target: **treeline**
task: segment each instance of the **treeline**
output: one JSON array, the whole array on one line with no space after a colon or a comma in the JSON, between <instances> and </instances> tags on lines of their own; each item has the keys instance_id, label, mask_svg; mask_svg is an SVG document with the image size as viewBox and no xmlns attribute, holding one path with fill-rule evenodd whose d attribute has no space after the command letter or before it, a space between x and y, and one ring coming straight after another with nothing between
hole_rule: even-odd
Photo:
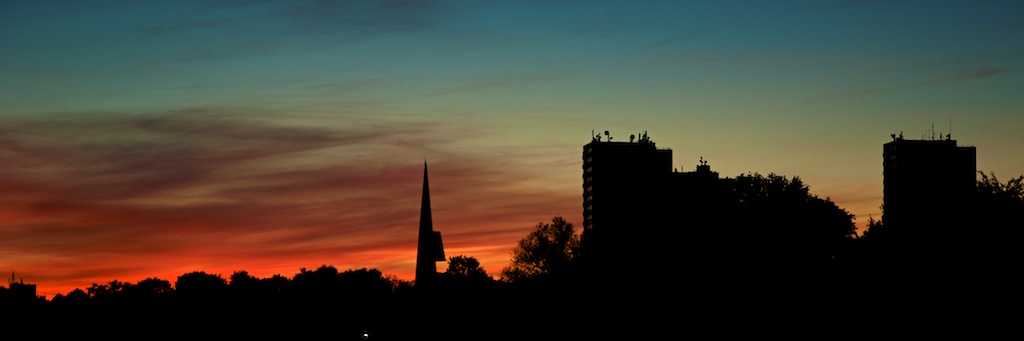
<instances>
[{"instance_id":1,"label":"treeline","mask_svg":"<svg viewBox=\"0 0 1024 341\"><path fill-rule=\"evenodd\" d=\"M431 287L415 285L373 269L341 270L325 265L313 270L302 269L292 277L256 278L241 270L227 277L195 271L178 277L174 283L153 277L135 283L111 282L73 291L19 310L26 314L76 326L82 331L100 333L115 325L127 324L183 334L201 329L227 336L263 336L267 333L285 333L290 337L328 333L335 338L407 339L417 337L472 339L554 338L592 338L627 332L631 338L660 337L683 328L699 328L783 317L792 324L824 323L847 329L867 313L880 318L912 313L948 314L954 306L1000 301L1013 287L1021 259L1015 245L1024 221L1024 176L1003 183L983 173L974 198L953 219L936 226L887 226L872 217L864 234L856 235L853 216L827 198L819 198L797 177L749 174L725 181L697 196L682 194L670 201L676 211L653 219L641 216L621 234L582 232L560 215L539 224L513 248L511 266L500 270L500 280L493 280L473 256L450 256L448 268Z\"/></svg>"},{"instance_id":2,"label":"treeline","mask_svg":"<svg viewBox=\"0 0 1024 341\"><path fill-rule=\"evenodd\" d=\"M1000 182L994 174L980 174L973 197L965 198L954 207L926 210L929 215L896 224L888 224L883 220L868 220L869 228L858 238L847 262L849 269L844 273L860 276L850 281L862 285L865 294L886 297L896 294L928 301L938 297L947 303L952 299L975 302L1002 301L1019 286L1018 271L1024 258L1019 251L1018 242L1024 233L1024 176L1013 178L1006 182ZM882 281L888 284L882 286L876 284Z\"/></svg>"},{"instance_id":3,"label":"treeline","mask_svg":"<svg viewBox=\"0 0 1024 341\"><path fill-rule=\"evenodd\" d=\"M585 288L582 298L571 302L584 314L594 314L588 320L610 327L632 320L649 327L676 325L671 316L685 315L694 323L725 321L729 317L783 305L802 311L800 307L826 301L838 305L853 304L857 296L843 290L844 271L853 270L859 243L853 216L830 200L812 194L809 187L798 177L753 173L713 182L700 183L657 200L657 206L639 206L633 223L626 226L602 226L577 234L573 225L561 217L554 217L550 223L542 223L513 249L511 265L501 271L502 281L517 284L523 291L560 292L569 297L574 288ZM655 306L673 310L676 315L661 313ZM819 307L814 310L823 313L829 310Z\"/></svg>"},{"instance_id":4,"label":"treeline","mask_svg":"<svg viewBox=\"0 0 1024 341\"><path fill-rule=\"evenodd\" d=\"M908 313L945 320L969 313L977 317L992 312L988 305L1009 300L1019 288L1021 257L1017 244L1024 228L1024 175L1002 183L992 175L981 174L975 193L951 210L922 208L934 216L890 227L871 217L863 235L856 234L854 217L827 198L816 197L798 177L749 174L718 183L698 196L683 192L673 203L674 213L653 219L637 215L637 223L616 233L576 235L572 224L559 217L540 225L517 245L512 254L512 265L502 271L502 280L567 293L573 288L585 288L592 299L574 303L583 312L600 311L610 304L617 308L605 311L610 324L618 320L672 323L650 306L669 306L695 323L749 322L778 316L795 323L835 323L837 328L852 328L866 314L881 319L905 319Z\"/></svg>"},{"instance_id":5,"label":"treeline","mask_svg":"<svg viewBox=\"0 0 1024 341\"><path fill-rule=\"evenodd\" d=\"M329 337L333 339L406 339L425 336L466 337L507 323L501 310L495 310L496 298L516 296L498 293L511 292L506 285L490 278L474 257L455 256L450 258L450 271L438 274L435 287L419 287L375 269L357 269L342 271L326 264L312 270L303 268L291 278L279 275L263 278L252 277L245 271L238 271L228 277L202 272L192 272L181 275L173 282L157 278L149 278L131 283L116 280L57 295L48 301L40 299L29 304L1 301L3 319L29 329L55 326L84 335L112 335L135 336L138 330L160 336L249 337L285 336L290 337ZM451 326L453 317L467 324Z\"/></svg>"},{"instance_id":6,"label":"treeline","mask_svg":"<svg viewBox=\"0 0 1024 341\"><path fill-rule=\"evenodd\" d=\"M314 270L302 269L291 278L279 275L266 278L257 278L244 271L237 271L226 279L220 275L201 272L191 272L179 276L174 283L158 278L148 278L132 284L115 280L104 284L93 284L84 290L76 289L65 295L59 293L48 302L53 307L85 307L92 308L149 306L164 307L179 305L236 306L257 307L281 304L298 305L322 302L347 301L358 303L385 298L394 292L406 289L412 285L374 269L363 269L340 272L332 266L324 265Z\"/></svg>"}]
</instances>

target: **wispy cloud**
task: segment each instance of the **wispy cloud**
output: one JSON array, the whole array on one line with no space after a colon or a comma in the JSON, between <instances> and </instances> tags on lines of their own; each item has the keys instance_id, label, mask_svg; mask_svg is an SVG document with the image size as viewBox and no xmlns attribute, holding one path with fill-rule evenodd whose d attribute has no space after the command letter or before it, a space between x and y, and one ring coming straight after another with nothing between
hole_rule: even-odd
<instances>
[{"instance_id":1,"label":"wispy cloud","mask_svg":"<svg viewBox=\"0 0 1024 341\"><path fill-rule=\"evenodd\" d=\"M70 291L68 287L52 288L57 276L78 287L112 279L133 280L154 276L171 277L195 270L228 272L243 269L259 275L292 274L299 268L325 264L373 267L407 278L412 271L423 160L429 158L435 208L435 226L445 234L446 243L459 250L492 250L477 256L490 262L507 260L507 252L542 215L574 214L578 199L573 191L527 189L519 184L543 177L544 169L531 169L511 161L489 160L472 150L453 150L471 134L456 134L430 122L393 122L361 118L252 113L234 108L198 108L184 111L144 114L76 114L6 118L0 125L0 208L0 239L5 240L4 263L19 273L43 272L55 277L32 280L51 293ZM485 263L496 271L504 264Z\"/></svg>"},{"instance_id":2,"label":"wispy cloud","mask_svg":"<svg viewBox=\"0 0 1024 341\"><path fill-rule=\"evenodd\" d=\"M555 82L569 80L577 78L577 75L569 73L556 73L558 74L534 75L516 75L501 77L493 77L485 79L468 82L461 84L442 88L436 91L424 94L423 97L430 97L441 96L460 93L491 90L505 88L513 86Z\"/></svg>"},{"instance_id":3,"label":"wispy cloud","mask_svg":"<svg viewBox=\"0 0 1024 341\"><path fill-rule=\"evenodd\" d=\"M698 40L708 38L727 30L723 27L716 27L677 34L654 42L646 46L646 48L653 49L672 47L679 45L683 45L683 43L689 43Z\"/></svg>"},{"instance_id":4,"label":"wispy cloud","mask_svg":"<svg viewBox=\"0 0 1024 341\"><path fill-rule=\"evenodd\" d=\"M400 0L382 1L317 1L298 2L295 6L281 12L289 21L298 27L313 33L330 33L339 32L359 34L373 34L407 32L417 32L429 29L436 23L436 16L443 12L436 12L440 1L404 1Z\"/></svg>"},{"instance_id":5,"label":"wispy cloud","mask_svg":"<svg viewBox=\"0 0 1024 341\"><path fill-rule=\"evenodd\" d=\"M871 88L836 93L820 96L810 101L816 103L850 99L884 94L900 90L919 88L942 84L995 76L1006 72L1001 68L982 68L965 72L940 76L914 82Z\"/></svg>"},{"instance_id":6,"label":"wispy cloud","mask_svg":"<svg viewBox=\"0 0 1024 341\"><path fill-rule=\"evenodd\" d=\"M177 46L162 57L175 61L192 62L321 50L342 42L350 44L389 34L410 34L430 31L454 11L442 9L444 1L344 1L304 0L287 2L273 1L219 1L195 3L181 3L177 13L141 24L135 29L139 40L147 44L153 41L162 42L164 46ZM333 43L325 45L323 39L330 39Z\"/></svg>"}]
</instances>

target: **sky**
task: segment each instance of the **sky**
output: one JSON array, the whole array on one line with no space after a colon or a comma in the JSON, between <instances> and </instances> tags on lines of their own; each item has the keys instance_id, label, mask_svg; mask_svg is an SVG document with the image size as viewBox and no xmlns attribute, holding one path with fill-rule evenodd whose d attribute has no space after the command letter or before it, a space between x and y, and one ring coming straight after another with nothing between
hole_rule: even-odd
<instances>
[{"instance_id":1,"label":"sky","mask_svg":"<svg viewBox=\"0 0 1024 341\"><path fill-rule=\"evenodd\" d=\"M560 215L579 227L582 219L582 148L595 132L609 131L617 142L645 130L658 147L673 149L673 167L691 172L701 157L725 178L752 172L800 177L815 195L826 197L856 216L858 227L882 215L882 147L894 133L915 139L950 133L959 144L977 147L977 168L1004 180L1024 174L1024 3L1017 1L688 1L330 1L324 0L0 1L0 273L12 273L48 296L115 280L133 283L152 276L173 282L188 271L203 271L227 277L240 269L260 278L328 265L345 269L374 268L403 280L413 280L423 165L429 166L434 229L442 232L447 255L475 256L492 276L509 264L509 251L539 223Z\"/></svg>"}]
</instances>

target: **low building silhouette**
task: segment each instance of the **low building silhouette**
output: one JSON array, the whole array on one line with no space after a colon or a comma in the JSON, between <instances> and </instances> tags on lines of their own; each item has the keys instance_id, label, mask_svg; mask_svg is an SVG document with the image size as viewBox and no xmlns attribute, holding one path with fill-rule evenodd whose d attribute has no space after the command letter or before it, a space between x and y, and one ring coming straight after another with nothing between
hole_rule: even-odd
<instances>
[{"instance_id":1,"label":"low building silhouette","mask_svg":"<svg viewBox=\"0 0 1024 341\"><path fill-rule=\"evenodd\" d=\"M21 305L32 304L41 301L45 301L45 298L41 298L37 296L37 288L35 284L25 284L23 279L17 281L13 271L8 281L8 287L5 293L0 291L0 302L6 302L15 305Z\"/></svg>"}]
</instances>

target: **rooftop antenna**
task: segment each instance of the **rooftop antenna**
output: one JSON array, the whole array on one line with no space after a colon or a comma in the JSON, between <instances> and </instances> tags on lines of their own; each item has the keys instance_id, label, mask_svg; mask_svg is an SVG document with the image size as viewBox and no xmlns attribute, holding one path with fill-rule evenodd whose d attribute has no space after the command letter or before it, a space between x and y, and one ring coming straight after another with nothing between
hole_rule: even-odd
<instances>
[{"instance_id":1,"label":"rooftop antenna","mask_svg":"<svg viewBox=\"0 0 1024 341\"><path fill-rule=\"evenodd\" d=\"M947 135L947 140L949 140L951 139L952 127L952 120L950 117L949 122L949 129Z\"/></svg>"}]
</instances>

